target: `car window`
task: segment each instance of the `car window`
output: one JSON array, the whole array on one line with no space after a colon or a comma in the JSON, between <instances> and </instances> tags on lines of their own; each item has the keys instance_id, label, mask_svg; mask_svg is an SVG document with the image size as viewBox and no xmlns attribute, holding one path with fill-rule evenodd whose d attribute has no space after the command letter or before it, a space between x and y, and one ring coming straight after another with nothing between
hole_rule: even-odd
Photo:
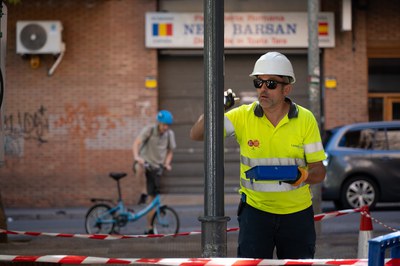
<instances>
[{"instance_id":1,"label":"car window","mask_svg":"<svg viewBox=\"0 0 400 266\"><path fill-rule=\"evenodd\" d=\"M354 148L359 148L359 143L361 134L361 130L349 130L343 135L339 142L339 146L341 147Z\"/></svg>"},{"instance_id":2,"label":"car window","mask_svg":"<svg viewBox=\"0 0 400 266\"><path fill-rule=\"evenodd\" d=\"M367 128L366 129L362 129L360 132L360 139L358 145L359 148L364 149L371 149L374 147L375 150L375 140L377 132L373 129Z\"/></svg>"},{"instance_id":3,"label":"car window","mask_svg":"<svg viewBox=\"0 0 400 266\"><path fill-rule=\"evenodd\" d=\"M390 149L388 147L387 133L386 128L380 128L375 131L375 139L373 142L373 149L376 150L386 150Z\"/></svg>"},{"instance_id":4,"label":"car window","mask_svg":"<svg viewBox=\"0 0 400 266\"><path fill-rule=\"evenodd\" d=\"M337 131L341 128L339 127L335 127L337 128L328 129L330 130L325 130L322 135L322 140L324 148L326 148L328 144Z\"/></svg>"},{"instance_id":5,"label":"car window","mask_svg":"<svg viewBox=\"0 0 400 266\"><path fill-rule=\"evenodd\" d=\"M357 149L378 150L400 150L400 127L396 128L379 128L371 129L373 128L356 129L352 129L346 132L339 141L339 147L353 148Z\"/></svg>"},{"instance_id":6,"label":"car window","mask_svg":"<svg viewBox=\"0 0 400 266\"><path fill-rule=\"evenodd\" d=\"M400 150L400 128L388 128L387 130L387 134L388 140L389 150Z\"/></svg>"}]
</instances>

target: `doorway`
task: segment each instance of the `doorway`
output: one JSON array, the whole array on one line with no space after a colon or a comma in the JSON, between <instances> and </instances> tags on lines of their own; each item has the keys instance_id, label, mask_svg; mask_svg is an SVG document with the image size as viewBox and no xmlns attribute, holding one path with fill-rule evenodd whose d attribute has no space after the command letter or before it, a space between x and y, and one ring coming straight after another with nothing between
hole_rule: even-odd
<instances>
[{"instance_id":1,"label":"doorway","mask_svg":"<svg viewBox=\"0 0 400 266\"><path fill-rule=\"evenodd\" d=\"M400 94L392 93L369 93L368 97L369 99L368 103L369 105L369 121L380 121L384 120L387 121L396 120L400 120Z\"/></svg>"}]
</instances>

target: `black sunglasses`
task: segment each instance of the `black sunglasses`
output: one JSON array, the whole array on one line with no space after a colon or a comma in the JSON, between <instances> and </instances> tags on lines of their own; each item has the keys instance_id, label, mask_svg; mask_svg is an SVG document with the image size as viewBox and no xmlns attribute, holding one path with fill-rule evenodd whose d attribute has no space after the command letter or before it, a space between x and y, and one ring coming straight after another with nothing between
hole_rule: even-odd
<instances>
[{"instance_id":1,"label":"black sunglasses","mask_svg":"<svg viewBox=\"0 0 400 266\"><path fill-rule=\"evenodd\" d=\"M290 83L276 81L274 80L265 80L258 78L257 78L253 80L254 86L254 87L258 89L261 88L264 83L265 83L267 88L272 90L276 89L278 84L282 84L286 85Z\"/></svg>"}]
</instances>

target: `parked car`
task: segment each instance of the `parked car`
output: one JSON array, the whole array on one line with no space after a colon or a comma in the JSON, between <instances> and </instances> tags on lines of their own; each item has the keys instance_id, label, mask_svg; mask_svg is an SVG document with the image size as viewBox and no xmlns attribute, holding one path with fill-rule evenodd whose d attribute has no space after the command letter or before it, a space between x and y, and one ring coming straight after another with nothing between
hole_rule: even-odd
<instances>
[{"instance_id":1,"label":"parked car","mask_svg":"<svg viewBox=\"0 0 400 266\"><path fill-rule=\"evenodd\" d=\"M322 188L322 199L328 201L333 201L337 209L342 209L355 208L364 205L368 205L372 210L378 202L400 202L400 121L382 121L376 122L357 123L335 128L328 131L324 140L324 145L328 159L324 161L327 172Z\"/></svg>"}]
</instances>

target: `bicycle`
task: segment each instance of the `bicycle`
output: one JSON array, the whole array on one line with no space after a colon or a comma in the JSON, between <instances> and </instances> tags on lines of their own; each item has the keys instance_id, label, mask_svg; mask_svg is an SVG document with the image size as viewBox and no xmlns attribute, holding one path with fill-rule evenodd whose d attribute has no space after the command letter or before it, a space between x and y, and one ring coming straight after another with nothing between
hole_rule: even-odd
<instances>
[{"instance_id":1,"label":"bicycle","mask_svg":"<svg viewBox=\"0 0 400 266\"><path fill-rule=\"evenodd\" d=\"M111 200L107 199L92 198L91 201L95 203L88 211L85 217L85 229L88 234L118 234L120 228L126 226L128 222L134 222L147 215L150 211L154 209L156 210L152 218L151 223L155 234L178 234L180 223L177 212L172 208L162 204L160 194L156 195L153 201L151 202L138 212L134 212L134 210L127 209L123 201L121 191L119 180L126 176L128 173L120 172L112 172L108 175L117 182L118 194L118 199L116 203ZM148 171L147 167L144 168Z\"/></svg>"}]
</instances>

